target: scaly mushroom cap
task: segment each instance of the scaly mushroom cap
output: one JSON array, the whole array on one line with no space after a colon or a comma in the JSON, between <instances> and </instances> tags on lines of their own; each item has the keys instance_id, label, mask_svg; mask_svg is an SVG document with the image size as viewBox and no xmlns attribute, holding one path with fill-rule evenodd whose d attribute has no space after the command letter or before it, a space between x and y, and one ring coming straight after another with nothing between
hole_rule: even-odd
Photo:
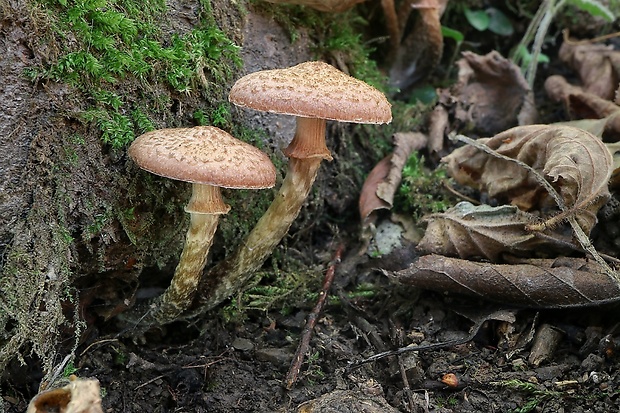
<instances>
[{"instance_id":1,"label":"scaly mushroom cap","mask_svg":"<svg viewBox=\"0 0 620 413\"><path fill-rule=\"evenodd\" d=\"M275 168L267 155L255 147L239 140L222 130L207 125L191 128L176 128L151 131L140 136L131 144L128 153L139 167L154 174L173 179L194 183L211 185L225 188L242 189L260 189L274 187L276 176Z\"/></svg>"},{"instance_id":2,"label":"scaly mushroom cap","mask_svg":"<svg viewBox=\"0 0 620 413\"><path fill-rule=\"evenodd\" d=\"M382 93L373 87L340 71L327 63L317 61L306 62L290 68L260 71L245 76L237 81L230 91L229 100L235 105L267 112L294 115L299 117L316 118L348 122L380 124L390 122L392 118L390 104Z\"/></svg>"}]
</instances>

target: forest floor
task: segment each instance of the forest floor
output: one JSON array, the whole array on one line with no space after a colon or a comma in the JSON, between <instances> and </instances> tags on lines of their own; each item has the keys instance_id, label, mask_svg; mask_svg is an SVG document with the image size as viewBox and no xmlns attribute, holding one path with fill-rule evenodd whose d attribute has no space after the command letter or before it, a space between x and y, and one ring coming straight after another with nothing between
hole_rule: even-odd
<instances>
[{"instance_id":1,"label":"forest floor","mask_svg":"<svg viewBox=\"0 0 620 413\"><path fill-rule=\"evenodd\" d=\"M73 372L81 378L96 378L101 385L103 412L396 412L603 412L620 410L620 358L615 343L620 338L618 305L568 309L529 309L393 284L379 269L394 271L404 269L416 257L409 243L380 258L368 255L358 239L359 223L347 222L337 231L318 233L309 245L294 244L290 252L314 264L313 278L307 282L307 293L286 308L250 309L226 318L220 308L191 323L179 322L136 338L120 337L113 320L98 326L98 332L77 349ZM312 312L324 275L332 265L336 278L313 334L296 382L286 389L285 378L295 354L308 315ZM23 413L41 378L26 374L19 378L19 368L12 365L11 381L4 387L4 411ZM262 59L271 59L275 66L293 65L275 40L263 55L244 54L247 72L257 70ZM259 43L270 37L269 23L259 18L252 21L253 34L244 36ZM364 362L369 356L410 345L433 347ZM339 245L345 250L341 260L333 260ZM304 60L303 55L295 54L291 59Z\"/></svg>"}]
</instances>

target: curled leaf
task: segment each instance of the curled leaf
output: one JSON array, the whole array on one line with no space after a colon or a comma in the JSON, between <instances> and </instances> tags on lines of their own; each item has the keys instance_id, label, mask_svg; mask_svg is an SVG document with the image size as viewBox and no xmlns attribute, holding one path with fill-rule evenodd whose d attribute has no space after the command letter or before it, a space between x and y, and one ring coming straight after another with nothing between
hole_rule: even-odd
<instances>
[{"instance_id":1,"label":"curled leaf","mask_svg":"<svg viewBox=\"0 0 620 413\"><path fill-rule=\"evenodd\" d=\"M586 131L568 126L529 125L510 129L491 138L477 140L500 154L515 159L530 166L546 179L562 197L563 202L570 213L574 215L586 234L595 226L597 210L609 199L608 181L612 171L612 158L610 152L600 140ZM542 217L554 214L558 209L548 195L536 176L517 163L498 158L471 146L459 148L441 161L448 163L448 171L459 183L472 186L505 203L516 205L522 210L529 211L537 210Z\"/></svg>"},{"instance_id":2,"label":"curled leaf","mask_svg":"<svg viewBox=\"0 0 620 413\"><path fill-rule=\"evenodd\" d=\"M427 140L426 136L420 133L411 132L409 133L398 133L394 134L394 152L381 160L372 170L365 181L360 194L359 205L360 216L364 225L366 225L372 213L377 210L382 209L391 209L393 202L395 193L398 189L401 180L403 167L413 151L422 149L426 144Z\"/></svg>"},{"instance_id":3,"label":"curled leaf","mask_svg":"<svg viewBox=\"0 0 620 413\"><path fill-rule=\"evenodd\" d=\"M492 134L514 126L533 123L537 115L534 107L530 89L518 66L494 51L484 56L477 55L471 52L463 52L463 58L456 63L459 69L458 82L455 93L458 104L456 118L468 124L473 124L480 131L485 134Z\"/></svg>"},{"instance_id":4,"label":"curled leaf","mask_svg":"<svg viewBox=\"0 0 620 413\"><path fill-rule=\"evenodd\" d=\"M600 44L582 44L577 42L565 41L560 48L559 55L560 59L578 72L585 92L590 93L605 99L609 100L613 98L620 79L620 52L614 50L612 46L608 46Z\"/></svg>"},{"instance_id":5,"label":"curled leaf","mask_svg":"<svg viewBox=\"0 0 620 413\"><path fill-rule=\"evenodd\" d=\"M515 206L504 205L497 207L491 207L487 205L475 206L467 202L461 202L454 207L443 213L429 215L425 220L429 223L424 235L417 248L425 253L434 253L449 256L457 256L461 258L483 257L495 262L499 260L504 252L516 255L525 255L541 245L546 245L545 251L557 250L566 245L570 240L557 240L552 236L544 238L539 237L534 233L525 230L525 226L531 223L535 217L528 213L521 211Z\"/></svg>"},{"instance_id":6,"label":"curled leaf","mask_svg":"<svg viewBox=\"0 0 620 413\"><path fill-rule=\"evenodd\" d=\"M511 265L482 263L430 254L419 258L407 269L395 272L384 272L393 280L401 284L443 292L451 292L468 295L514 305L541 308L560 308L596 305L620 301L620 287L595 263L584 259L570 258L548 259L533 259Z\"/></svg>"}]
</instances>

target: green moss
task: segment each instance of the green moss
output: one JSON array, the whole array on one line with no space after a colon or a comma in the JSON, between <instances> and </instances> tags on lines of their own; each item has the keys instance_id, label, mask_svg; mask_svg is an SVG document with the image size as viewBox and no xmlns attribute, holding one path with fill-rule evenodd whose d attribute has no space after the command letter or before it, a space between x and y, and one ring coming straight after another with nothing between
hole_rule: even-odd
<instances>
[{"instance_id":1,"label":"green moss","mask_svg":"<svg viewBox=\"0 0 620 413\"><path fill-rule=\"evenodd\" d=\"M202 1L198 24L185 34L165 35L159 26L165 20L166 6L162 0L150 0L138 3L127 0L36 0L32 5L49 26L51 34L46 37L57 52L48 65L30 68L26 73L33 81L48 80L67 83L84 93L90 106L77 116L84 122L93 122L101 131L103 141L115 148L122 148L133 140L135 135L155 128L155 119L160 119L169 108L168 101L156 106L150 103L162 94L211 96L216 88L221 88L232 76L231 67L241 65L238 49L217 26L211 16L210 1ZM126 92L124 85L142 85L138 100L125 101ZM221 116L217 120L223 123ZM221 90L214 94L221 95Z\"/></svg>"},{"instance_id":2,"label":"green moss","mask_svg":"<svg viewBox=\"0 0 620 413\"><path fill-rule=\"evenodd\" d=\"M397 211L402 211L411 215L416 221L426 214L442 212L455 203L450 198L447 191L443 189L447 178L446 172L442 169L437 169L433 171L428 171L424 166L424 158L415 152L410 157L404 167L402 173L402 180L394 201L394 209Z\"/></svg>"},{"instance_id":3,"label":"green moss","mask_svg":"<svg viewBox=\"0 0 620 413\"><path fill-rule=\"evenodd\" d=\"M253 1L255 8L268 15L288 32L293 43L299 38L301 29L308 29L314 44L313 50L317 59L324 59L328 61L335 61L345 64L351 75L368 83L383 91L387 91L387 77L381 73L371 55L375 49L361 36L368 24L367 20L359 14L358 7L343 13L331 13L321 12L308 7L302 6L282 4L276 5L266 3L262 1Z\"/></svg>"}]
</instances>

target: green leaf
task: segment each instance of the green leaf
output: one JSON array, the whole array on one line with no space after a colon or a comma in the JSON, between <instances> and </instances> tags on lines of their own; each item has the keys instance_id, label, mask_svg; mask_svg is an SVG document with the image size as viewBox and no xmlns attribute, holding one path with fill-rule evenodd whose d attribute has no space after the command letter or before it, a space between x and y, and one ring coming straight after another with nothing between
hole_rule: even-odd
<instances>
[{"instance_id":1,"label":"green leaf","mask_svg":"<svg viewBox=\"0 0 620 413\"><path fill-rule=\"evenodd\" d=\"M481 10L477 11L473 11L469 8L465 8L465 16L469 23L474 28L479 31L483 31L488 29L490 22L490 17L485 11Z\"/></svg>"},{"instance_id":2,"label":"green leaf","mask_svg":"<svg viewBox=\"0 0 620 413\"><path fill-rule=\"evenodd\" d=\"M508 18L503 12L496 8L491 7L487 9L487 13L490 17L490 21L488 27L489 31L502 36L509 36L513 34L514 30L512 23Z\"/></svg>"},{"instance_id":3,"label":"green leaf","mask_svg":"<svg viewBox=\"0 0 620 413\"><path fill-rule=\"evenodd\" d=\"M442 34L444 38L450 38L454 40L459 44L463 42L464 38L464 36L462 32L443 26L442 25L441 30Z\"/></svg>"},{"instance_id":4,"label":"green leaf","mask_svg":"<svg viewBox=\"0 0 620 413\"><path fill-rule=\"evenodd\" d=\"M570 4L588 13L593 16L597 17L601 17L606 20L610 22L615 21L616 17L612 11L600 2L596 0L568 0L568 4Z\"/></svg>"}]
</instances>

